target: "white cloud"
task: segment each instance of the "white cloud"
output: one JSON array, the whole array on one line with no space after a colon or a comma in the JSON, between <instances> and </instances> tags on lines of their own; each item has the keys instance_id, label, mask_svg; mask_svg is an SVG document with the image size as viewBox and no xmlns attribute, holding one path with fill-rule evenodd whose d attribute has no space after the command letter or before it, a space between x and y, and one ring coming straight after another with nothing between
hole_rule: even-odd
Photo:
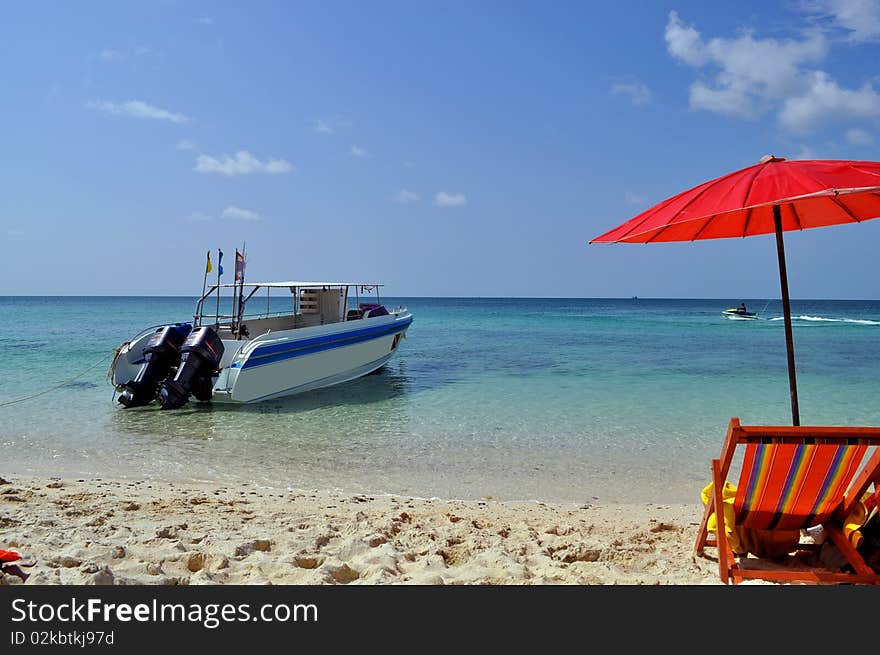
<instances>
[{"instance_id":1,"label":"white cloud","mask_svg":"<svg viewBox=\"0 0 880 655\"><path fill-rule=\"evenodd\" d=\"M403 189L394 196L394 201L400 203L404 204L417 201L421 198L417 193Z\"/></svg>"},{"instance_id":2,"label":"white cloud","mask_svg":"<svg viewBox=\"0 0 880 655\"><path fill-rule=\"evenodd\" d=\"M880 96L868 82L857 90L843 89L823 71L817 71L810 75L808 88L800 95L788 98L784 102L779 116L781 124L793 132L806 133L820 123L832 117L838 120L851 118L862 119L880 116Z\"/></svg>"},{"instance_id":3,"label":"white cloud","mask_svg":"<svg viewBox=\"0 0 880 655\"><path fill-rule=\"evenodd\" d=\"M336 133L341 130L352 127L352 123L350 120L336 116L337 117L324 118L315 120L313 124L314 131L323 134L331 135Z\"/></svg>"},{"instance_id":4,"label":"white cloud","mask_svg":"<svg viewBox=\"0 0 880 655\"><path fill-rule=\"evenodd\" d=\"M797 93L804 86L801 69L804 64L821 61L827 53L827 42L821 33L815 32L798 41L794 40L756 39L748 32L734 39L716 38L705 41L696 29L683 23L676 12L672 11L669 15L665 36L668 51L673 57L695 68L710 66L719 69L711 83L699 80L690 87L690 104L692 108L747 118L755 118L773 107L773 103Z\"/></svg>"},{"instance_id":5,"label":"white cloud","mask_svg":"<svg viewBox=\"0 0 880 655\"><path fill-rule=\"evenodd\" d=\"M119 63L128 60L131 56L140 57L146 56L152 52L150 48L141 46L133 49L128 49L124 51L111 48L103 48L97 55L97 59L106 63Z\"/></svg>"},{"instance_id":6,"label":"white cloud","mask_svg":"<svg viewBox=\"0 0 880 655\"><path fill-rule=\"evenodd\" d=\"M99 59L106 62L119 62L125 59L125 56L119 51L111 49L103 49L98 55Z\"/></svg>"},{"instance_id":7,"label":"white cloud","mask_svg":"<svg viewBox=\"0 0 880 655\"><path fill-rule=\"evenodd\" d=\"M188 122L190 119L185 115L159 108L142 101L136 100L132 100L120 104L109 102L90 102L87 106L98 111L114 115L125 115L136 118L168 121L179 124Z\"/></svg>"},{"instance_id":8,"label":"white cloud","mask_svg":"<svg viewBox=\"0 0 880 655\"><path fill-rule=\"evenodd\" d=\"M870 145L874 143L874 139L873 135L866 131L858 128L852 128L846 131L846 138L847 142L853 145Z\"/></svg>"},{"instance_id":9,"label":"white cloud","mask_svg":"<svg viewBox=\"0 0 880 655\"><path fill-rule=\"evenodd\" d=\"M190 214L187 218L188 220L196 222L205 222L211 220L211 216L199 211L195 211Z\"/></svg>"},{"instance_id":10,"label":"white cloud","mask_svg":"<svg viewBox=\"0 0 880 655\"><path fill-rule=\"evenodd\" d=\"M811 160L819 158L817 153L814 148L806 144L801 144L799 147L799 151L796 159L805 160Z\"/></svg>"},{"instance_id":11,"label":"white cloud","mask_svg":"<svg viewBox=\"0 0 880 655\"><path fill-rule=\"evenodd\" d=\"M782 127L794 133L806 133L827 122L880 117L880 97L869 82L856 89L844 89L827 73L814 67L828 56L829 42L819 30L804 32L803 38L782 40L756 38L750 31L733 38L714 38L706 40L693 26L686 25L674 10L670 14L665 31L668 52L676 59L692 67L715 73L713 78L696 79L690 87L690 108L746 119L755 119L769 112L775 113ZM840 0L838 9L856 2Z\"/></svg>"},{"instance_id":12,"label":"white cloud","mask_svg":"<svg viewBox=\"0 0 880 655\"><path fill-rule=\"evenodd\" d=\"M853 42L861 42L873 40L880 36L880 3L875 0L816 0L806 4L805 9L809 12L818 14L823 18L829 19L833 25L847 32L849 40Z\"/></svg>"},{"instance_id":13,"label":"white cloud","mask_svg":"<svg viewBox=\"0 0 880 655\"><path fill-rule=\"evenodd\" d=\"M367 156L367 151L352 144L350 151L351 156L362 158Z\"/></svg>"},{"instance_id":14,"label":"white cloud","mask_svg":"<svg viewBox=\"0 0 880 655\"><path fill-rule=\"evenodd\" d=\"M435 205L439 207L449 207L462 206L466 204L467 200L465 195L460 193L451 194L443 191L436 193L435 200Z\"/></svg>"},{"instance_id":15,"label":"white cloud","mask_svg":"<svg viewBox=\"0 0 880 655\"><path fill-rule=\"evenodd\" d=\"M319 133L328 134L333 134L335 131L332 125L325 121L321 120L317 120L314 126L314 130Z\"/></svg>"},{"instance_id":16,"label":"white cloud","mask_svg":"<svg viewBox=\"0 0 880 655\"><path fill-rule=\"evenodd\" d=\"M628 96L634 106L639 106L649 104L652 98L652 93L649 87L640 82L630 82L632 83L617 82L612 85L611 92L614 95L621 95Z\"/></svg>"},{"instance_id":17,"label":"white cloud","mask_svg":"<svg viewBox=\"0 0 880 655\"><path fill-rule=\"evenodd\" d=\"M670 11L665 32L665 38L668 50L672 56L691 66L698 67L708 62L701 36L696 29L681 22L676 11Z\"/></svg>"},{"instance_id":18,"label":"white cloud","mask_svg":"<svg viewBox=\"0 0 880 655\"><path fill-rule=\"evenodd\" d=\"M253 211L232 206L229 206L224 209L222 213L222 217L231 219L249 221L257 221L262 219L259 214Z\"/></svg>"},{"instance_id":19,"label":"white cloud","mask_svg":"<svg viewBox=\"0 0 880 655\"><path fill-rule=\"evenodd\" d=\"M256 173L277 174L290 172L295 169L290 162L282 159L270 159L264 162L253 156L249 151L237 151L233 157L225 154L218 158L205 155L201 155L197 158L194 170L201 173L216 173L228 176Z\"/></svg>"},{"instance_id":20,"label":"white cloud","mask_svg":"<svg viewBox=\"0 0 880 655\"><path fill-rule=\"evenodd\" d=\"M176 150L191 150L195 149L196 145L192 141L185 139L180 139L176 145Z\"/></svg>"}]
</instances>

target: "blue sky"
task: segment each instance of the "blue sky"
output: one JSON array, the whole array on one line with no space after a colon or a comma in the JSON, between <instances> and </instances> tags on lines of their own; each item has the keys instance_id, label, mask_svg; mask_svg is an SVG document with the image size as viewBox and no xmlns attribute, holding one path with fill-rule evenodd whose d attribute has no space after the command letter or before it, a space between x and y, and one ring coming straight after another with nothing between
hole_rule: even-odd
<instances>
[{"instance_id":1,"label":"blue sky","mask_svg":"<svg viewBox=\"0 0 880 655\"><path fill-rule=\"evenodd\" d=\"M642 2L170 2L145 2L30 2L5 5L0 30L3 129L0 139L0 240L0 294L196 295L201 289L205 252L222 248L230 265L234 247L247 243L249 279L352 279L384 282L389 296L779 297L774 237L681 244L587 245L590 239L682 189L754 163L765 153L792 158L880 160L880 0L810 0L772 3ZM878 298L880 221L786 234L792 298Z\"/></svg>"}]
</instances>

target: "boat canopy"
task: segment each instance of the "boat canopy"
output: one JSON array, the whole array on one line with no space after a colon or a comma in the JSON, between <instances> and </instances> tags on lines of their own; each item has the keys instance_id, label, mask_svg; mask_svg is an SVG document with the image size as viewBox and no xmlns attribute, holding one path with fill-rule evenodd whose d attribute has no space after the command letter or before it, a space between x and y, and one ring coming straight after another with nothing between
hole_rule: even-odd
<instances>
[{"instance_id":1,"label":"boat canopy","mask_svg":"<svg viewBox=\"0 0 880 655\"><path fill-rule=\"evenodd\" d=\"M365 308L379 307L381 284L368 282L304 281L240 282L214 284L207 288L197 302L193 318L194 327L202 326L205 319L210 319L217 330L226 330L237 338L241 338L243 321L247 319L251 326L258 320L265 322L283 317L291 317L290 328L306 327L315 322L320 324L342 322L349 320L348 302L352 290L357 302L357 308L351 311L359 313L355 318L361 318L361 314ZM270 302L272 288L288 291L293 297L293 304L284 309L273 308ZM246 308L251 309L257 293L263 289L265 297L265 309L246 312ZM231 291L230 297L224 301L227 309L231 300L231 313L221 313L221 297L223 288ZM216 300L212 314L206 311L206 303L213 296ZM277 330L279 325L273 325L272 329ZM370 302L361 303L361 298Z\"/></svg>"},{"instance_id":2,"label":"boat canopy","mask_svg":"<svg viewBox=\"0 0 880 655\"><path fill-rule=\"evenodd\" d=\"M283 281L281 282L247 282L225 283L218 286L221 288L237 288L241 286L252 287L289 288L291 287L304 288L341 287L349 286L366 287L374 288L384 286L385 285L367 282L315 282L293 281ZM218 285L213 285L212 288L216 288Z\"/></svg>"}]
</instances>

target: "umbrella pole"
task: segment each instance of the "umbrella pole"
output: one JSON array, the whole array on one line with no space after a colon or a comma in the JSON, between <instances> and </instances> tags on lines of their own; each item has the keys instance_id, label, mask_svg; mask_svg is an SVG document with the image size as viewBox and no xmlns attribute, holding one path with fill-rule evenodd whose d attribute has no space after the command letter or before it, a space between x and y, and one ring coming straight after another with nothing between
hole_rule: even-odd
<instances>
[{"instance_id":1,"label":"umbrella pole","mask_svg":"<svg viewBox=\"0 0 880 655\"><path fill-rule=\"evenodd\" d=\"M780 205L773 205L773 212L776 235L777 249L784 319L786 341L791 404L793 426L800 426L793 341L790 304L785 259Z\"/></svg>"}]
</instances>

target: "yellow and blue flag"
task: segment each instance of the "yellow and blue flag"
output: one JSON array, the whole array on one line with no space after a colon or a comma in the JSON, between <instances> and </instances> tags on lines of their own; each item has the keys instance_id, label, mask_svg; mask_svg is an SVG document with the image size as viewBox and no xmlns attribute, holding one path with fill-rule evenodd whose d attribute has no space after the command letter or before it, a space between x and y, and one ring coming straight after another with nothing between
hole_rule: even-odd
<instances>
[{"instance_id":1,"label":"yellow and blue flag","mask_svg":"<svg viewBox=\"0 0 880 655\"><path fill-rule=\"evenodd\" d=\"M210 253L208 250L207 254L206 273L210 273L213 269L212 264Z\"/></svg>"}]
</instances>

